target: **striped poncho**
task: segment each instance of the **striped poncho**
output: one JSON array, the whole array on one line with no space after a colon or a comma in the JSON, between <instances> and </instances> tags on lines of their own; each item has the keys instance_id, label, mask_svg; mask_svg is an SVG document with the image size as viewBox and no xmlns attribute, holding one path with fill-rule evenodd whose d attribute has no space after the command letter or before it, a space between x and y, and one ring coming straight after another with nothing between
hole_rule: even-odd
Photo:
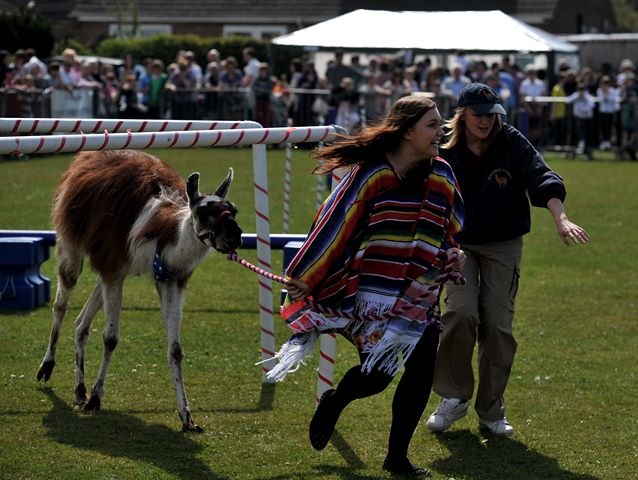
<instances>
[{"instance_id":1,"label":"striped poncho","mask_svg":"<svg viewBox=\"0 0 638 480\"><path fill-rule=\"evenodd\" d=\"M301 362L300 355L311 353L312 343L322 331L334 330L350 339L360 352L368 354L364 369L370 369L374 365L394 374L401 365L399 353L406 359L431 321L428 313L438 300L438 289L431 289L446 261L445 251L456 244L453 236L461 230L463 219L463 204L457 183L451 168L443 159L436 157L419 172L411 172L407 181L401 181L387 162L358 164L347 174L318 211L306 241L288 267L287 276L306 282L316 303L358 315L382 314L386 319L362 322L337 316L327 316L310 311L304 312L303 322L287 320L296 335L276 354L280 362L270 374L271 378L282 379ZM429 288L431 294L416 305L406 305ZM403 311L399 316L392 313L399 310Z\"/></svg>"}]
</instances>

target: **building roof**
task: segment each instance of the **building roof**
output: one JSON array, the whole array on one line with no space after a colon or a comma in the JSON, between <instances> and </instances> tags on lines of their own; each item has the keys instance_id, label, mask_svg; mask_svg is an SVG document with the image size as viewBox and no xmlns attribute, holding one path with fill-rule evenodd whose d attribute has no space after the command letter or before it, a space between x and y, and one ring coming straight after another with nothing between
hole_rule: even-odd
<instances>
[{"instance_id":1,"label":"building roof","mask_svg":"<svg viewBox=\"0 0 638 480\"><path fill-rule=\"evenodd\" d=\"M267 23L272 24L297 23L304 26L339 15L342 1L338 0L306 0L302 1L272 0L265 1L253 0L197 0L170 2L163 0L137 0L136 4L140 20L147 23L154 22L184 23L193 22L204 23L208 21L212 23ZM101 0L87 0L77 3L69 15L80 21L114 21L121 15L130 18L132 11L130 6L124 7Z\"/></svg>"},{"instance_id":2,"label":"building roof","mask_svg":"<svg viewBox=\"0 0 638 480\"><path fill-rule=\"evenodd\" d=\"M242 25L286 25L288 29L303 28L358 9L404 11L486 11L499 10L526 23L554 33L577 33L581 27L577 17L581 18L586 31L613 31L615 20L610 0L232 0L184 0L169 2L162 0L136 0L132 2L121 0L36 0L36 8L55 23L130 23L135 7L141 23L184 24L191 23L221 25L227 24ZM0 0L0 11L14 11L19 6L26 6L30 0Z\"/></svg>"},{"instance_id":3,"label":"building roof","mask_svg":"<svg viewBox=\"0 0 638 480\"><path fill-rule=\"evenodd\" d=\"M310 0L234 0L230 9L228 0L183 0L179 2L168 2L161 0L137 0L136 4L139 11L140 18L147 22L156 20L176 22L208 19L217 23L235 22L260 23L288 23L296 21L307 25L330 18L361 8L377 10L463 11L468 10L501 10L528 23L540 24L553 15L560 0L483 0L479 1L459 0L386 1ZM106 18L113 20L120 14L126 15L131 13L130 6L118 6L119 2L105 2L101 0L88 0L72 2L49 2L41 0L37 3L76 3L70 15L82 21L93 21Z\"/></svg>"},{"instance_id":4,"label":"building roof","mask_svg":"<svg viewBox=\"0 0 638 480\"><path fill-rule=\"evenodd\" d=\"M526 23L535 25L539 25L552 18L560 0L516 0L515 15L518 19Z\"/></svg>"}]
</instances>

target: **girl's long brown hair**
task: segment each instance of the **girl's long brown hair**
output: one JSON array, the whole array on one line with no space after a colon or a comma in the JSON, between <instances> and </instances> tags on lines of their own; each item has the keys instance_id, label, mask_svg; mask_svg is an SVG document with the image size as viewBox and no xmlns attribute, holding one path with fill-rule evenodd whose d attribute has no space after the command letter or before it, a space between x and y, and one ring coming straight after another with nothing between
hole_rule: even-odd
<instances>
[{"instance_id":1,"label":"girl's long brown hair","mask_svg":"<svg viewBox=\"0 0 638 480\"><path fill-rule=\"evenodd\" d=\"M365 127L361 132L355 135L339 135L335 143L315 149L312 156L321 163L313 170L314 174L325 174L337 168L363 162L382 161L386 154L397 149L406 131L417 123L424 114L436 107L435 101L422 94L413 94L397 100L382 121L378 124Z\"/></svg>"}]
</instances>

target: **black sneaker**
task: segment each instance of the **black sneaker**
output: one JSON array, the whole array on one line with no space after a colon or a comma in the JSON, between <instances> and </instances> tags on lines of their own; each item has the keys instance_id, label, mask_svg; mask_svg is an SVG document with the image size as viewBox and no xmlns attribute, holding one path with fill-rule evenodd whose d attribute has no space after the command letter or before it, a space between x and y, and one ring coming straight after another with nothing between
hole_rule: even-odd
<instances>
[{"instance_id":1,"label":"black sneaker","mask_svg":"<svg viewBox=\"0 0 638 480\"><path fill-rule=\"evenodd\" d=\"M309 426L309 437L312 447L317 450L321 450L325 448L329 441L337 423L341 410L337 408L333 405L332 399L335 393L335 389L329 389L324 392L321 397L314 415Z\"/></svg>"}]
</instances>

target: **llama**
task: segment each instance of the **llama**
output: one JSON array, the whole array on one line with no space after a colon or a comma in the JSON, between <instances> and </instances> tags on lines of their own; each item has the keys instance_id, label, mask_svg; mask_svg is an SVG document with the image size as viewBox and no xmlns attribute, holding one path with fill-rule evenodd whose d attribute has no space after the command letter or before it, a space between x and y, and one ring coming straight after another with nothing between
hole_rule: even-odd
<instances>
[{"instance_id":1,"label":"llama","mask_svg":"<svg viewBox=\"0 0 638 480\"><path fill-rule=\"evenodd\" d=\"M57 236L57 290L52 310L53 322L47 351L37 372L37 379L48 381L55 365L55 353L62 321L68 308L69 300L83 267L84 256L88 256L92 267L98 274L97 283L75 321L76 367L75 402L87 411L99 410L104 392L104 384L112 354L118 342L123 283L127 275L150 275L154 277L168 340L168 361L172 376L183 430L200 432L204 430L193 421L184 387L181 367L183 354L179 336L186 283L195 269L213 248L223 253L232 252L240 246L242 232L235 219L236 207L225 199L233 179L232 167L213 195L202 195L199 191L199 173L192 173L186 182L168 165L152 155L137 151L91 151L78 154L57 185L53 201L52 220ZM93 318L102 306L104 310L103 355L98 376L88 397L84 377L85 350Z\"/></svg>"}]
</instances>

